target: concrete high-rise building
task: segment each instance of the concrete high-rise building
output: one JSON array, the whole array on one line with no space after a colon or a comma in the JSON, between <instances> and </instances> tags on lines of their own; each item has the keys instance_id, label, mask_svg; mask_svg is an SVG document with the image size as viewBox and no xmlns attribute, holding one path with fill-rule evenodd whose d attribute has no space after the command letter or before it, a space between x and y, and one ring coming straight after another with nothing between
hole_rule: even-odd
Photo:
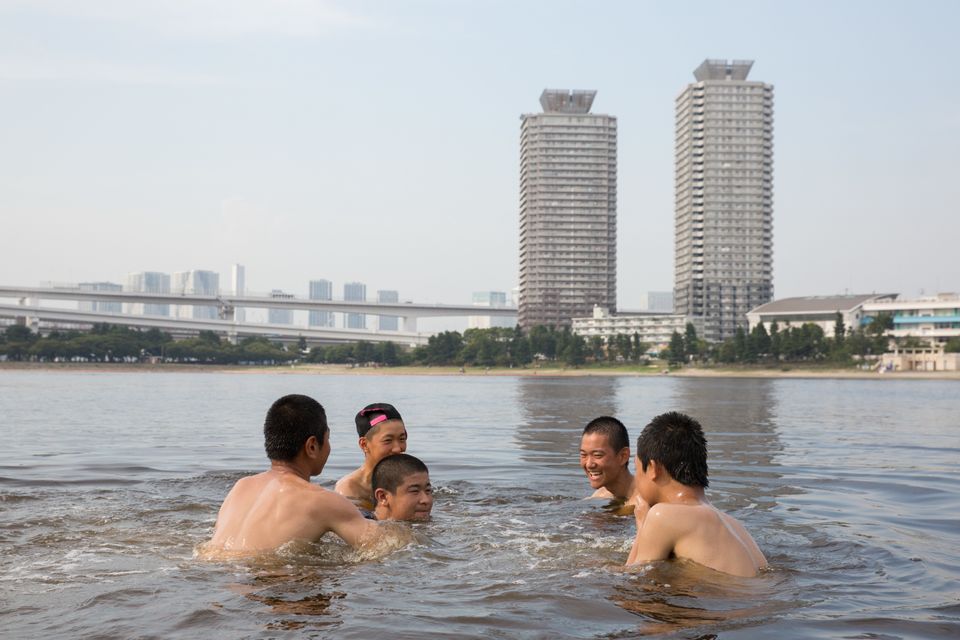
<instances>
[{"instance_id":1,"label":"concrete high-rise building","mask_svg":"<svg viewBox=\"0 0 960 640\"><path fill-rule=\"evenodd\" d=\"M270 308L268 311L268 324L274 324L293 325L293 309L284 309ZM290 300L294 299L294 295L281 291L283 290L275 289L270 292L271 299Z\"/></svg>"},{"instance_id":2,"label":"concrete high-rise building","mask_svg":"<svg viewBox=\"0 0 960 640\"><path fill-rule=\"evenodd\" d=\"M384 316L382 315L378 317L378 330L397 331L399 323L399 316ZM399 302L399 296L397 291L393 290L377 290L377 302L386 303L395 303Z\"/></svg>"},{"instance_id":3,"label":"concrete high-rise building","mask_svg":"<svg viewBox=\"0 0 960 640\"><path fill-rule=\"evenodd\" d=\"M734 335L738 326L747 327L746 312L773 299L772 252L773 85L747 80L753 61L705 60L694 72L696 81L686 87L676 99L675 186L675 264L674 313L704 317L705 337L710 340L723 340Z\"/></svg>"},{"instance_id":4,"label":"concrete high-rise building","mask_svg":"<svg viewBox=\"0 0 960 640\"><path fill-rule=\"evenodd\" d=\"M597 91L544 90L540 98L544 113L522 115L520 147L520 194L519 323L525 330L537 325L570 326L572 317L589 316L595 305L616 309L617 119L612 116L589 113Z\"/></svg>"},{"instance_id":5,"label":"concrete high-rise building","mask_svg":"<svg viewBox=\"0 0 960 640\"><path fill-rule=\"evenodd\" d=\"M136 272L128 274L124 291L143 293L156 293L169 294L171 281L168 274L157 272ZM136 303L125 303L125 313L140 315L165 316L170 316L170 309L168 304Z\"/></svg>"},{"instance_id":6,"label":"concrete high-rise building","mask_svg":"<svg viewBox=\"0 0 960 640\"><path fill-rule=\"evenodd\" d=\"M245 266L238 264L231 265L231 287L233 295L237 296L241 296L245 295ZM237 322L245 322L245 309L239 307L234 309L234 317Z\"/></svg>"},{"instance_id":7,"label":"concrete high-rise building","mask_svg":"<svg viewBox=\"0 0 960 640\"><path fill-rule=\"evenodd\" d=\"M353 282L344 284L344 301L366 301L366 285L362 283ZM366 329L366 315L357 313L345 313L345 327L349 329Z\"/></svg>"},{"instance_id":8,"label":"concrete high-rise building","mask_svg":"<svg viewBox=\"0 0 960 640\"><path fill-rule=\"evenodd\" d=\"M122 313L122 302L94 301L79 301L79 311L87 311L103 313ZM78 284L79 291L123 292L123 286L119 284L108 282L82 282Z\"/></svg>"},{"instance_id":9,"label":"concrete high-rise building","mask_svg":"<svg viewBox=\"0 0 960 640\"><path fill-rule=\"evenodd\" d=\"M314 300L332 300L332 296L333 286L331 281L322 279L309 281L309 299ZM312 310L309 313L308 325L312 327L335 327L335 317L333 312Z\"/></svg>"},{"instance_id":10,"label":"concrete high-rise building","mask_svg":"<svg viewBox=\"0 0 960 640\"><path fill-rule=\"evenodd\" d=\"M214 296L219 294L219 274L213 271L199 270L176 272L172 275L171 287L171 294L202 295ZM219 319L219 312L217 306L185 305L177 305L176 316L180 318L203 319Z\"/></svg>"}]
</instances>

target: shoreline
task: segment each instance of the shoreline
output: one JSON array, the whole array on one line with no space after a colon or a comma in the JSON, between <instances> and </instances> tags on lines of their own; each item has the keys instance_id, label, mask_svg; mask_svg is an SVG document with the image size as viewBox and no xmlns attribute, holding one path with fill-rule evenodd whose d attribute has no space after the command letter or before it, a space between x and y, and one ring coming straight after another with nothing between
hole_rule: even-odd
<instances>
[{"instance_id":1,"label":"shoreline","mask_svg":"<svg viewBox=\"0 0 960 640\"><path fill-rule=\"evenodd\" d=\"M881 373L855 369L788 368L771 369L757 368L687 368L666 370L657 367L563 368L475 368L413 366L387 367L352 367L348 365L314 364L303 364L262 367L231 365L221 365L122 363L56 363L0 362L0 371L63 371L87 373L125 373L129 372L152 373L230 373L240 375L258 373L277 375L299 374L322 375L401 376L506 377L572 378L579 377L646 377L663 376L701 378L811 379L924 380L960 380L960 371L922 371Z\"/></svg>"}]
</instances>

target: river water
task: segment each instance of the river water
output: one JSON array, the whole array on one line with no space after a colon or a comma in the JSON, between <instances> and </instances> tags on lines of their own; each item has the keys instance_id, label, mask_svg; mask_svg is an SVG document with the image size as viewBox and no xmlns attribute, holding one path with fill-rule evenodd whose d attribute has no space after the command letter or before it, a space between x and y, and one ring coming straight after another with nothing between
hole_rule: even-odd
<instances>
[{"instance_id":1,"label":"river water","mask_svg":"<svg viewBox=\"0 0 960 640\"><path fill-rule=\"evenodd\" d=\"M639 378L420 377L182 373L7 371L0 373L0 623L3 637L192 638L625 638L654 635L665 637L960 638L960 386L955 381ZM410 431L408 451L427 462L437 491L433 522L416 526L420 542L378 559L359 558L334 539L290 549L251 562L219 564L195 560L194 548L210 536L220 502L238 477L264 469L262 418L273 399L288 393L310 394L327 407L334 451L318 482L325 487L360 463L352 417L361 406L377 400L397 405ZM711 502L745 522L773 567L756 579L732 579L690 563L670 561L627 572L621 569L634 534L634 520L606 513L601 502L582 499L591 491L578 465L579 432L589 419L606 413L621 417L634 440L651 416L674 408L699 417L709 437Z\"/></svg>"}]
</instances>

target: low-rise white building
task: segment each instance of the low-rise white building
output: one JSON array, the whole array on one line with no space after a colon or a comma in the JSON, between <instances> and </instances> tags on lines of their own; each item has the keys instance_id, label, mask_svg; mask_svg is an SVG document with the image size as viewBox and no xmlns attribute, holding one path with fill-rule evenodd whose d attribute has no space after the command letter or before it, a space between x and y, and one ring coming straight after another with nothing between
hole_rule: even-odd
<instances>
[{"instance_id":1,"label":"low-rise white building","mask_svg":"<svg viewBox=\"0 0 960 640\"><path fill-rule=\"evenodd\" d=\"M937 343L960 337L960 296L953 293L943 293L935 296L913 299L900 299L897 294L881 294L834 296L815 296L780 299L757 307L747 314L750 330L762 322L768 332L773 322L777 322L781 330L788 326L799 326L806 323L812 323L821 327L827 336L833 336L837 312L841 313L845 326L854 329L867 326L877 317L887 314L892 320L892 329L887 334L895 338L915 337Z\"/></svg>"},{"instance_id":2,"label":"low-rise white building","mask_svg":"<svg viewBox=\"0 0 960 640\"><path fill-rule=\"evenodd\" d=\"M943 344L918 348L900 348L895 346L892 352L883 354L881 358L880 371L960 371L960 353L945 353Z\"/></svg>"},{"instance_id":3,"label":"low-rise white building","mask_svg":"<svg viewBox=\"0 0 960 640\"><path fill-rule=\"evenodd\" d=\"M759 324L763 323L765 330L769 333L773 322L777 322L780 331L787 326L801 326L807 323L811 323L821 327L826 336L833 337L837 313L840 313L847 328L859 328L864 322L864 306L868 303L894 300L898 294L863 294L859 295L815 296L788 298L777 300L759 306L746 313L751 332Z\"/></svg>"},{"instance_id":4,"label":"low-rise white building","mask_svg":"<svg viewBox=\"0 0 960 640\"><path fill-rule=\"evenodd\" d=\"M667 347L674 332L685 333L687 323L692 323L697 331L698 336L703 336L703 318L683 315L662 313L634 313L621 315L611 314L607 308L595 306L592 317L572 319L572 332L587 339L598 336L607 340L618 335L639 335L639 339L650 346L650 352L658 352Z\"/></svg>"},{"instance_id":5,"label":"low-rise white building","mask_svg":"<svg viewBox=\"0 0 960 640\"><path fill-rule=\"evenodd\" d=\"M888 334L896 338L915 337L935 342L945 342L953 338L960 338L960 296L954 293L943 293L935 296L913 299L888 299L869 301L863 305L863 323L867 324L874 318L882 314L892 316L893 328Z\"/></svg>"}]
</instances>

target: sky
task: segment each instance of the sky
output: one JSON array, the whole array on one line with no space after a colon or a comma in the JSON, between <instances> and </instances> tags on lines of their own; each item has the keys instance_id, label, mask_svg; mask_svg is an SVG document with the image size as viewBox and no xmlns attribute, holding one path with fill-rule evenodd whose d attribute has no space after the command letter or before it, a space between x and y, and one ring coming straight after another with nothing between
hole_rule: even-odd
<instances>
[{"instance_id":1,"label":"sky","mask_svg":"<svg viewBox=\"0 0 960 640\"><path fill-rule=\"evenodd\" d=\"M245 264L248 291L279 289L306 296L309 279L330 279L338 298L346 281L365 282L371 299L379 288L399 290L401 301L467 303L475 290L509 291L518 284L518 179L520 114L537 112L543 88L597 90L593 111L618 116L618 302L621 309L638 309L643 292L673 289L674 100L704 58L755 60L750 79L774 84L774 296L890 292L910 296L960 290L960 178L960 84L958 77L960 2L696 2L438 1L331 2L312 0L0 0L0 284L29 286L47 282L124 281L128 271L208 269L221 272L221 287L228 286L231 263Z\"/></svg>"}]
</instances>

